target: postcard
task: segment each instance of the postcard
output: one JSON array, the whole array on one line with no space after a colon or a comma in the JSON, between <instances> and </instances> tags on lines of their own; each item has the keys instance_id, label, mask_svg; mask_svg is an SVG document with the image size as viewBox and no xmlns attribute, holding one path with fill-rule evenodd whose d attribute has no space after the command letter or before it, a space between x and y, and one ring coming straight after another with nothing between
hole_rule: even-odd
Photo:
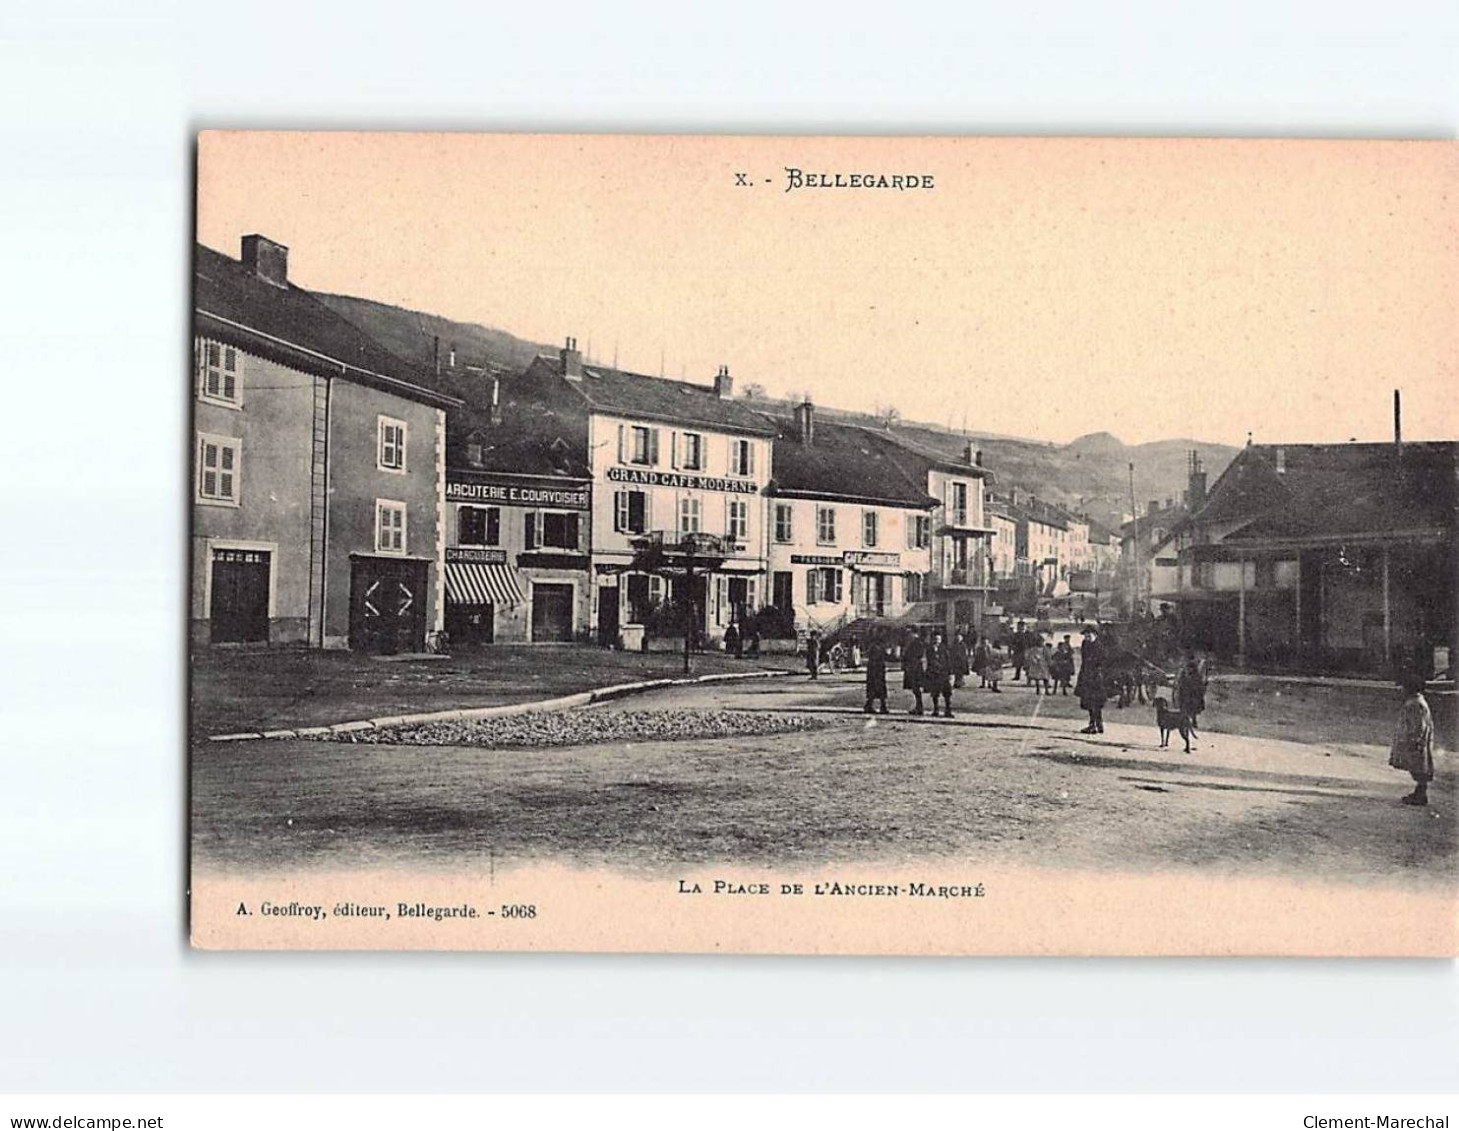
<instances>
[{"instance_id":1,"label":"postcard","mask_svg":"<svg viewBox=\"0 0 1459 1131\"><path fill-rule=\"evenodd\" d=\"M1453 955L1459 951L1455 647L1459 414L1455 407L1459 150L1453 142L1066 138L510 135L208 131L198 138L188 443L190 912L192 944L207 949L380 949L918 955Z\"/></svg>"}]
</instances>

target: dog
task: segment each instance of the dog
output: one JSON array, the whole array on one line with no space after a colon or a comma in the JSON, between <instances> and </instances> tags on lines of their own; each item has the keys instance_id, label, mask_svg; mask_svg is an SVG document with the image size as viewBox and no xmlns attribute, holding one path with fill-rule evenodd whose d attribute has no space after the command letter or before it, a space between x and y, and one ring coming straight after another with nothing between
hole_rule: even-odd
<instances>
[{"instance_id":1,"label":"dog","mask_svg":"<svg viewBox=\"0 0 1459 1131\"><path fill-rule=\"evenodd\" d=\"M1193 727L1190 718L1185 712L1171 709L1167 699L1163 697L1157 697L1154 701L1157 723L1161 737L1160 748L1168 748L1171 732L1178 732L1184 741L1184 752L1191 753L1190 739Z\"/></svg>"}]
</instances>

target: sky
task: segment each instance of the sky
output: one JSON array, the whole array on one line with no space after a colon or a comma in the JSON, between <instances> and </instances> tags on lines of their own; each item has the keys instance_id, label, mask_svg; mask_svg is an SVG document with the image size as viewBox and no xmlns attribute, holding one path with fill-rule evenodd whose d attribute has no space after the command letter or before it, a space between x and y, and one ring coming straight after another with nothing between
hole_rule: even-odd
<instances>
[{"instance_id":1,"label":"sky","mask_svg":"<svg viewBox=\"0 0 1459 1131\"><path fill-rule=\"evenodd\" d=\"M1392 389L1402 389L1405 439L1458 438L1459 259L1453 198L1459 188L1459 146L1452 142L601 136L204 132L198 143L198 240L236 257L241 235L257 231L290 247L290 279L313 290L346 293L504 329L525 339L557 344L571 334L601 362L708 383L724 363L740 387L760 383L773 395L808 391L818 404L862 410L894 405L906 418L1058 442L1105 430L1131 443L1182 437L1223 443L1385 440L1392 437ZM932 179L931 189L786 188L789 170Z\"/></svg>"}]
</instances>

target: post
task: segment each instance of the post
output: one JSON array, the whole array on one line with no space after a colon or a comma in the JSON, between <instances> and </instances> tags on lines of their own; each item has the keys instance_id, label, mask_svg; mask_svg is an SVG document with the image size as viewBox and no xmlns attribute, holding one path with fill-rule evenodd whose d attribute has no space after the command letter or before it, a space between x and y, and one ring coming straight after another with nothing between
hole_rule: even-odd
<instances>
[{"instance_id":1,"label":"post","mask_svg":"<svg viewBox=\"0 0 1459 1131\"><path fill-rule=\"evenodd\" d=\"M1246 593L1245 570L1246 561L1244 557L1238 557L1239 580L1238 601L1238 621L1237 666L1244 668L1246 660Z\"/></svg>"},{"instance_id":2,"label":"post","mask_svg":"<svg viewBox=\"0 0 1459 1131\"><path fill-rule=\"evenodd\" d=\"M1300 661L1304 653L1302 629L1302 579L1301 552L1299 549L1297 559L1296 582L1294 592L1294 609L1295 619L1294 642L1294 653Z\"/></svg>"},{"instance_id":3,"label":"post","mask_svg":"<svg viewBox=\"0 0 1459 1131\"><path fill-rule=\"evenodd\" d=\"M1129 614L1133 619L1140 596L1140 551L1138 511L1134 486L1134 465L1132 461L1128 464L1129 476L1129 488L1133 520L1131 573L1133 586L1133 592Z\"/></svg>"},{"instance_id":4,"label":"post","mask_svg":"<svg viewBox=\"0 0 1459 1131\"><path fill-rule=\"evenodd\" d=\"M1392 660L1392 635L1390 589L1390 548L1385 545L1382 551L1382 602L1383 624L1383 655L1385 667L1391 666Z\"/></svg>"}]
</instances>

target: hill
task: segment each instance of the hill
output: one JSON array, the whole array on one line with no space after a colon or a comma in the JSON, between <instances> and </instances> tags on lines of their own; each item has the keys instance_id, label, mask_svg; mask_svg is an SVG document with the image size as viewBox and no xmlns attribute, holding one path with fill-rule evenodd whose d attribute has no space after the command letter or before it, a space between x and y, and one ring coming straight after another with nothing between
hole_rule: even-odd
<instances>
[{"instance_id":1,"label":"hill","mask_svg":"<svg viewBox=\"0 0 1459 1131\"><path fill-rule=\"evenodd\" d=\"M454 346L458 366L467 366L516 370L524 369L537 353L553 351L551 347L521 339L505 331L473 323L462 322L352 296L316 293L318 299L368 333L397 356L427 370L434 367L435 339L439 339L440 363L447 366L450 351Z\"/></svg>"},{"instance_id":2,"label":"hill","mask_svg":"<svg viewBox=\"0 0 1459 1131\"><path fill-rule=\"evenodd\" d=\"M983 453L984 465L996 478L993 490L1003 492L1012 486L1075 512L1083 512L1114 529L1130 509L1129 464L1135 463L1136 504L1142 512L1150 500L1180 499L1188 486L1188 452L1198 451L1211 484L1237 454L1236 447L1178 438L1129 446L1107 432L1090 434L1063 445L974 431L962 434L934 424L897 420L889 426L893 434L954 459L961 459L970 439ZM877 428L889 427L877 416L817 406L816 412L838 422ZM790 415L795 407L787 400L758 400L755 407L774 415Z\"/></svg>"},{"instance_id":3,"label":"hill","mask_svg":"<svg viewBox=\"0 0 1459 1131\"><path fill-rule=\"evenodd\" d=\"M956 432L935 424L898 420L890 426L895 435L958 460L970 438L983 452L985 466L996 476L996 490L1005 491L1012 486L1075 511L1084 511L1112 528L1130 508L1128 464L1135 463L1136 500L1142 511L1150 499L1179 499L1187 486L1187 453L1199 451L1211 483L1238 452L1235 447L1178 439L1128 446L1108 432L1096 432L1061 445L991 433ZM319 294L318 298L402 358L428 371L434 367L435 339L439 338L440 364L445 367L454 346L457 366L516 371L526 367L536 355L555 348L521 339L505 331L350 296ZM817 405L816 413L829 420L875 428L888 426L880 416ZM791 416L795 406L790 399L746 398L755 409L775 415Z\"/></svg>"}]
</instances>

